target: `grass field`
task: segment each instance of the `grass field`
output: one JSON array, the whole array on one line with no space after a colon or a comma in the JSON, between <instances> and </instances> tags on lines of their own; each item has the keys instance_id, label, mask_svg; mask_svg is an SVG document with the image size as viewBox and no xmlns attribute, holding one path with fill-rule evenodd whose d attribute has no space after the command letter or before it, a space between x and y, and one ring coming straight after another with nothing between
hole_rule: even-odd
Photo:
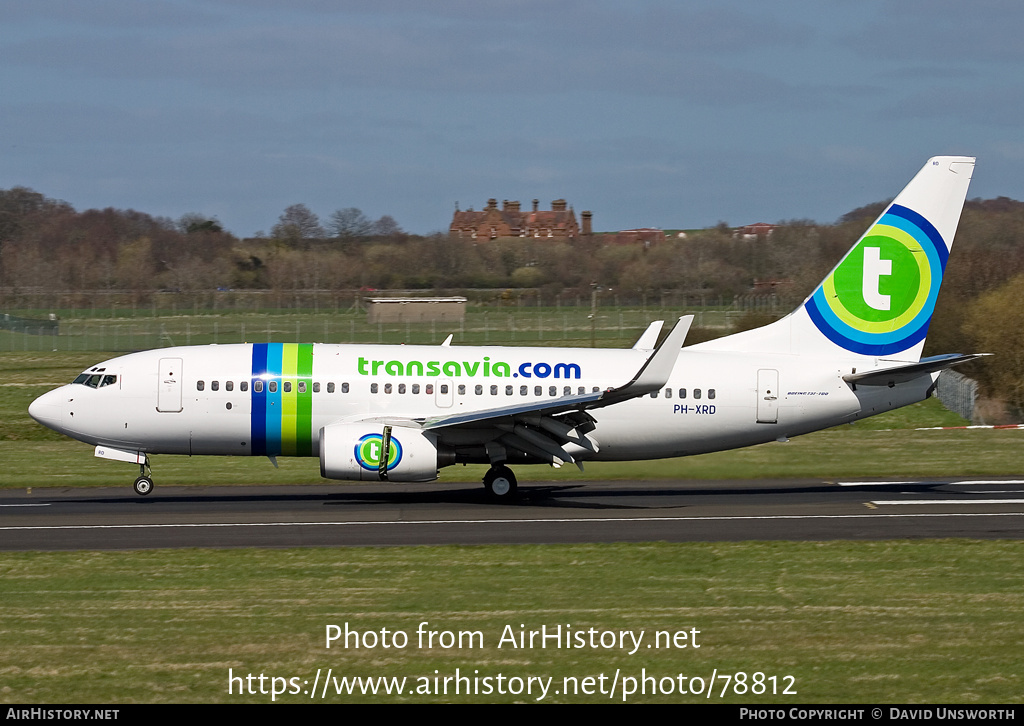
<instances>
[{"instance_id":1,"label":"grass field","mask_svg":"<svg viewBox=\"0 0 1024 726\"><path fill-rule=\"evenodd\" d=\"M860 543L739 543L144 552L0 554L0 701L30 703L270 702L270 680L263 695L228 695L228 673L294 679L312 686L319 668L324 676L406 677L409 690L443 676L552 678L546 702L621 702L625 677L671 678L673 693L630 696L635 702L829 703L1020 703L1024 692L1024 580L1018 542L928 541ZM644 630L646 639L632 656L633 647L531 648L497 647L507 625L515 632L559 625L578 631ZM539 694L337 695L332 684L325 702L532 702ZM410 638L405 648L325 646L326 626L347 624L360 632L402 631ZM720 694L726 683L718 679L713 696L678 694L679 675L709 679L717 674L747 673L747 692ZM419 647L416 630L426 620L426 630L480 632L472 647ZM685 631L701 648L647 648L656 631ZM564 677L595 677L593 695L561 693ZM751 693L755 672L776 677L776 692ZM285 702L310 702L308 694L279 696ZM620 673L616 695L608 696L616 670Z\"/></svg>"}]
</instances>

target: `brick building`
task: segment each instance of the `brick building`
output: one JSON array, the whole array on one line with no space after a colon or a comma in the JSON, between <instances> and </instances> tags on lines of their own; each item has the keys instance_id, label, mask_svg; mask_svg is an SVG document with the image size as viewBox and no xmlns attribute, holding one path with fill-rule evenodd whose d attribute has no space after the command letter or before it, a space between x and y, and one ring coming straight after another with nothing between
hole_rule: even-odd
<instances>
[{"instance_id":1,"label":"brick building","mask_svg":"<svg viewBox=\"0 0 1024 726\"><path fill-rule=\"evenodd\" d=\"M623 230L609 236L614 244L627 245L639 244L646 248L648 248L654 244L662 243L666 240L666 236L663 230L654 228L639 228L641 229Z\"/></svg>"},{"instance_id":2,"label":"brick building","mask_svg":"<svg viewBox=\"0 0 1024 726\"><path fill-rule=\"evenodd\" d=\"M578 224L573 209L562 199L553 201L549 212L539 210L539 200L534 199L532 211L521 211L520 202L504 200L500 211L496 200L491 198L483 211L455 211L449 230L450 235L478 240L488 240L500 237L523 237L573 239L592 233L592 214L587 211L582 212L582 227Z\"/></svg>"}]
</instances>

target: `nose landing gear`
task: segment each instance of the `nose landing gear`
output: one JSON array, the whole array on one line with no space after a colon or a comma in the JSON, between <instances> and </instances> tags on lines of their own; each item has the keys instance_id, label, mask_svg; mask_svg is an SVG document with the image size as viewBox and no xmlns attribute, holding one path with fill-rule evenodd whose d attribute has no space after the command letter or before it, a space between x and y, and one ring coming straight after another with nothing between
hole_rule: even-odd
<instances>
[{"instance_id":1,"label":"nose landing gear","mask_svg":"<svg viewBox=\"0 0 1024 726\"><path fill-rule=\"evenodd\" d=\"M144 464L140 464L140 474L133 484L134 491L139 495L144 496L149 494L154 489L154 483L152 478L150 465L147 457Z\"/></svg>"}]
</instances>

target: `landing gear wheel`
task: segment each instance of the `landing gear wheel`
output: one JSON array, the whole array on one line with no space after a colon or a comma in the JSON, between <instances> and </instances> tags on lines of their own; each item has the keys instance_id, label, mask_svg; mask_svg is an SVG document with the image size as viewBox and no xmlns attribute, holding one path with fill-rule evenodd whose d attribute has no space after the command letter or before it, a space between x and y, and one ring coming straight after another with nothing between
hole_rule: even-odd
<instances>
[{"instance_id":1,"label":"landing gear wheel","mask_svg":"<svg viewBox=\"0 0 1024 726\"><path fill-rule=\"evenodd\" d=\"M133 487L136 493L142 496L148 495L153 490L154 484L152 479L144 475L138 477L135 481Z\"/></svg>"},{"instance_id":2,"label":"landing gear wheel","mask_svg":"<svg viewBox=\"0 0 1024 726\"><path fill-rule=\"evenodd\" d=\"M489 496L496 501L510 501L516 498L517 490L517 480L512 470L505 466L492 466L488 471L483 480L484 486Z\"/></svg>"}]
</instances>

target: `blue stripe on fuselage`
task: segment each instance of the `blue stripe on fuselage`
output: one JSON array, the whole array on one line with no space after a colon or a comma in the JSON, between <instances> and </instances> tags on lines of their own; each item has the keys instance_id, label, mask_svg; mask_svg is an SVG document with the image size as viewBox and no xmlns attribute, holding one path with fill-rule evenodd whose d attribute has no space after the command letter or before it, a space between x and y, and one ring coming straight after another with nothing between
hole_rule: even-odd
<instances>
[{"instance_id":1,"label":"blue stripe on fuselage","mask_svg":"<svg viewBox=\"0 0 1024 726\"><path fill-rule=\"evenodd\" d=\"M282 400L281 381L283 361L283 344L270 342L267 346L267 369L268 375L265 381L266 404L265 411L265 454L269 456L278 456L281 452L282 418ZM269 391L272 386L276 391Z\"/></svg>"},{"instance_id":2,"label":"blue stripe on fuselage","mask_svg":"<svg viewBox=\"0 0 1024 726\"><path fill-rule=\"evenodd\" d=\"M251 399L251 451L253 455L267 455L266 435L267 389L263 380L264 374L268 373L267 360L267 352L268 344L253 344L252 355L252 370L250 383ZM263 381L262 391L257 392L256 381Z\"/></svg>"}]
</instances>

